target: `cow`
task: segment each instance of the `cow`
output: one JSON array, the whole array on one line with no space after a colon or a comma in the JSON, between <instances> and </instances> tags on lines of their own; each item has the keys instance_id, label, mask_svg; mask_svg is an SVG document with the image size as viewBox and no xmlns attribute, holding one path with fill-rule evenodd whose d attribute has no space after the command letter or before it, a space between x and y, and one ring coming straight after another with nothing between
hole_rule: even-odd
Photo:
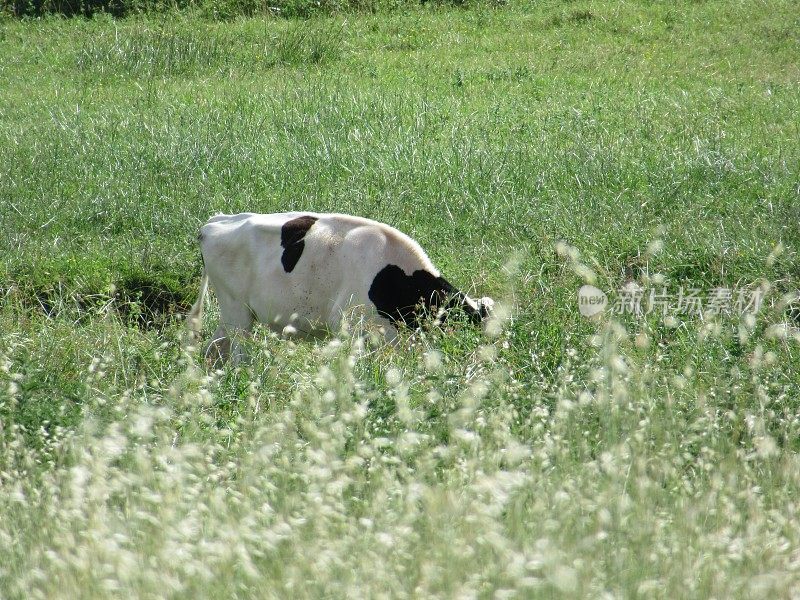
<instances>
[{"instance_id":1,"label":"cow","mask_svg":"<svg viewBox=\"0 0 800 600\"><path fill-rule=\"evenodd\" d=\"M416 329L422 325L426 315L432 315L442 322L450 309L459 309L476 325L489 315L494 303L491 298L472 299L445 280L416 241L391 226L364 218L342 214L303 212L270 213L217 214L200 229L199 239L204 266L199 296L186 319L190 333L197 340L201 329L204 299L210 283L218 299L221 321L208 347L224 362L232 352L237 362L241 357L240 349L233 341L237 334L248 334L257 320L278 333L311 337L337 330L346 312L353 307L361 307L365 316L381 328L386 341L395 342L401 325Z\"/></svg>"}]
</instances>

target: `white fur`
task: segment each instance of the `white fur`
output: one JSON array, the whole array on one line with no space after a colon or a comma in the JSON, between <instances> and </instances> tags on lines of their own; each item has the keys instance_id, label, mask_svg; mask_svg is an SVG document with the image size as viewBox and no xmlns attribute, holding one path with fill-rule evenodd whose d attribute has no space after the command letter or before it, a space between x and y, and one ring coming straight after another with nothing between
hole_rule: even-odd
<instances>
[{"instance_id":1,"label":"white fur","mask_svg":"<svg viewBox=\"0 0 800 600\"><path fill-rule=\"evenodd\" d=\"M278 333L291 331L305 337L339 329L344 311L355 306L363 307L367 319L383 327L387 340L393 340L397 332L391 322L377 314L368 294L375 275L388 264L396 264L408 275L421 268L438 277L439 272L416 241L390 226L367 219L341 214L322 214L306 212L222 215L213 216L201 229L201 247L205 268L200 295L187 318L189 329L198 335L202 325L202 305L208 280L216 293L220 309L220 324L210 344L223 360L232 350L239 359L239 351L235 344L231 347L231 333L249 333L256 319ZM303 238L304 250L293 270L287 274L282 264L281 227L288 221L303 216L312 216L318 219ZM490 298L469 303L490 305Z\"/></svg>"}]
</instances>

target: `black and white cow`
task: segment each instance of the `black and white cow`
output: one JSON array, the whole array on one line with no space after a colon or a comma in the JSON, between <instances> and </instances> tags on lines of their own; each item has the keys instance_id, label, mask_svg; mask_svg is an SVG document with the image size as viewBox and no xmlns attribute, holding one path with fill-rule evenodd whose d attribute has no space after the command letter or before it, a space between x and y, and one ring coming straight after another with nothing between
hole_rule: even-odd
<instances>
[{"instance_id":1,"label":"black and white cow","mask_svg":"<svg viewBox=\"0 0 800 600\"><path fill-rule=\"evenodd\" d=\"M215 215L201 228L199 237L204 264L200 295L187 318L189 330L198 335L202 325L202 308L209 281L215 292L220 306L220 323L211 343L223 360L231 351L231 333L248 333L256 320L279 332L291 332L308 336L339 329L344 313L352 307L363 307L368 318L381 326L388 341L394 340L401 323L416 329L424 313L443 314L449 308L460 307L473 322L480 323L494 306L490 297L473 300L445 280L416 241L392 227L372 220L348 215L300 212L270 214Z\"/></svg>"}]
</instances>

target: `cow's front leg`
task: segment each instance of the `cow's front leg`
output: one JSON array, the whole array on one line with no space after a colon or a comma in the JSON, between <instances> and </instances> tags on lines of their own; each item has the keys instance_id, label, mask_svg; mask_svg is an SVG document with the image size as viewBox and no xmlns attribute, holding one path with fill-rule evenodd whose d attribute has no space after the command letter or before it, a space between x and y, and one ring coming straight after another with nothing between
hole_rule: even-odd
<instances>
[{"instance_id":1,"label":"cow's front leg","mask_svg":"<svg viewBox=\"0 0 800 600\"><path fill-rule=\"evenodd\" d=\"M377 320L378 324L378 329L387 345L395 347L399 344L399 336L397 327L388 319L382 317Z\"/></svg>"}]
</instances>

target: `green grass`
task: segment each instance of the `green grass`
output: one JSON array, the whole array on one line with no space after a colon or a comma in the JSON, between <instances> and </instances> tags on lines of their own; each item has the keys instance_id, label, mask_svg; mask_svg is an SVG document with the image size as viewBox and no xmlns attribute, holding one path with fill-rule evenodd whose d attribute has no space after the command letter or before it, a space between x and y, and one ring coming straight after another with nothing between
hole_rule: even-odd
<instances>
[{"instance_id":1,"label":"green grass","mask_svg":"<svg viewBox=\"0 0 800 600\"><path fill-rule=\"evenodd\" d=\"M253 18L217 23L189 13L81 20L0 21L0 257L0 596L5 597L454 597L783 597L797 588L800 530L793 518L798 490L798 288L800 277L799 21L792 2L620 3L598 1L515 4L501 8L423 8L383 14L353 14L299 21ZM471 293L496 296L507 310L488 334L464 325L414 336L390 350L345 333L337 344L292 343L258 331L247 367L208 372L197 351L183 348L180 317L196 298L200 272L196 230L214 212L304 210L350 212L387 222L416 237L449 280ZM581 317L576 290L590 279L613 299L629 280L650 288L765 289L764 307L755 317Z\"/></svg>"}]
</instances>

